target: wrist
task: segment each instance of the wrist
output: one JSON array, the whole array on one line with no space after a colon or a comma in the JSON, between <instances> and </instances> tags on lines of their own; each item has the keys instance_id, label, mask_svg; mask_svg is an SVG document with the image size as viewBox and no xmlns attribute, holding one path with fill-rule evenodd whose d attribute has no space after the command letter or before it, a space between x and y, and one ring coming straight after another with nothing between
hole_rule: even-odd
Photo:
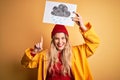
<instances>
[{"instance_id":1,"label":"wrist","mask_svg":"<svg viewBox=\"0 0 120 80\"><path fill-rule=\"evenodd\" d=\"M37 54L33 51L32 50L30 54L34 57L34 56Z\"/></svg>"},{"instance_id":2,"label":"wrist","mask_svg":"<svg viewBox=\"0 0 120 80\"><path fill-rule=\"evenodd\" d=\"M34 48L34 52L36 53L40 51L40 49L38 48Z\"/></svg>"},{"instance_id":3,"label":"wrist","mask_svg":"<svg viewBox=\"0 0 120 80\"><path fill-rule=\"evenodd\" d=\"M87 31L87 27L86 26L82 24L82 26L81 24L79 28L84 32Z\"/></svg>"}]
</instances>

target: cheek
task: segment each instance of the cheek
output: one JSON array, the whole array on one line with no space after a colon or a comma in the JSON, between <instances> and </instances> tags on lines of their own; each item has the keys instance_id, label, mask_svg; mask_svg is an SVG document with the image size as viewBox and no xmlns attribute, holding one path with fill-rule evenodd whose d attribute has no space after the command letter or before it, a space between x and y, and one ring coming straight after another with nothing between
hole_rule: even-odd
<instances>
[{"instance_id":1,"label":"cheek","mask_svg":"<svg viewBox=\"0 0 120 80\"><path fill-rule=\"evenodd\" d=\"M66 45L67 42L65 38L63 41L63 43L65 43Z\"/></svg>"},{"instance_id":2,"label":"cheek","mask_svg":"<svg viewBox=\"0 0 120 80\"><path fill-rule=\"evenodd\" d=\"M58 40L54 40L54 44L57 45L58 44Z\"/></svg>"}]
</instances>

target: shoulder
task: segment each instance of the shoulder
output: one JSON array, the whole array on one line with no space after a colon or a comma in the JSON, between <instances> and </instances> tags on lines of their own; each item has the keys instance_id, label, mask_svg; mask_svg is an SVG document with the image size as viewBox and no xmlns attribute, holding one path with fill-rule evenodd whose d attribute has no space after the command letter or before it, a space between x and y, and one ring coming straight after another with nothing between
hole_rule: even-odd
<instances>
[{"instance_id":1,"label":"shoulder","mask_svg":"<svg viewBox=\"0 0 120 80\"><path fill-rule=\"evenodd\" d=\"M82 49L85 44L86 43L83 43L78 45L72 46L72 50L77 50Z\"/></svg>"},{"instance_id":2,"label":"shoulder","mask_svg":"<svg viewBox=\"0 0 120 80\"><path fill-rule=\"evenodd\" d=\"M85 44L84 43L83 44L74 46L72 46L72 54L74 55L78 55L76 54L82 55L81 52L82 54L85 50L85 46L84 48Z\"/></svg>"}]
</instances>

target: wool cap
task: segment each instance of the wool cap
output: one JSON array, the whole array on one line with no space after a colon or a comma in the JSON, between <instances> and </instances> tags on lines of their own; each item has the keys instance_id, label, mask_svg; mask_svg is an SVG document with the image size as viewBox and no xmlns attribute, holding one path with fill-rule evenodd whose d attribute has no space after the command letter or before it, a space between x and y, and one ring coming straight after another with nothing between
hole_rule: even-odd
<instances>
[{"instance_id":1,"label":"wool cap","mask_svg":"<svg viewBox=\"0 0 120 80\"><path fill-rule=\"evenodd\" d=\"M64 25L56 24L53 29L51 34L51 38L53 38L53 37L56 33L60 33L61 32L67 35L68 36L69 36L68 32Z\"/></svg>"}]
</instances>

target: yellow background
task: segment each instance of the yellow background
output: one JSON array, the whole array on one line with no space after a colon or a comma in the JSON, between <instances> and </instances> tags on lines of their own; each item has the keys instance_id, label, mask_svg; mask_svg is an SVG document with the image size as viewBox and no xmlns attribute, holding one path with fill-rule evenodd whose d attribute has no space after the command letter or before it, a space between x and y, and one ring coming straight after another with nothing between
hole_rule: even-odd
<instances>
[{"instance_id":1,"label":"yellow background","mask_svg":"<svg viewBox=\"0 0 120 80\"><path fill-rule=\"evenodd\" d=\"M34 44L40 41L40 36L42 36L43 34L44 40L44 48L48 48L51 38L50 36L52 28L53 28L53 24L46 24L42 22L43 18L45 4L45 0L0 0L0 80L36 80L37 76L37 70L35 69L25 69L21 66L20 61L24 53L24 50L29 47L33 47ZM93 26L95 30L99 36L101 41L100 45L93 56L88 59L90 66L92 72L95 80L120 80L120 61L119 63L120 57L120 27L120 1L118 0L52 0L55 1L66 2L74 4L77 4L77 12L79 12L83 18L83 19L85 23L89 21ZM67 27L68 30L70 35L70 38L72 45L80 44L83 41L80 34L79 33L78 27L76 25L73 27Z\"/></svg>"}]
</instances>

